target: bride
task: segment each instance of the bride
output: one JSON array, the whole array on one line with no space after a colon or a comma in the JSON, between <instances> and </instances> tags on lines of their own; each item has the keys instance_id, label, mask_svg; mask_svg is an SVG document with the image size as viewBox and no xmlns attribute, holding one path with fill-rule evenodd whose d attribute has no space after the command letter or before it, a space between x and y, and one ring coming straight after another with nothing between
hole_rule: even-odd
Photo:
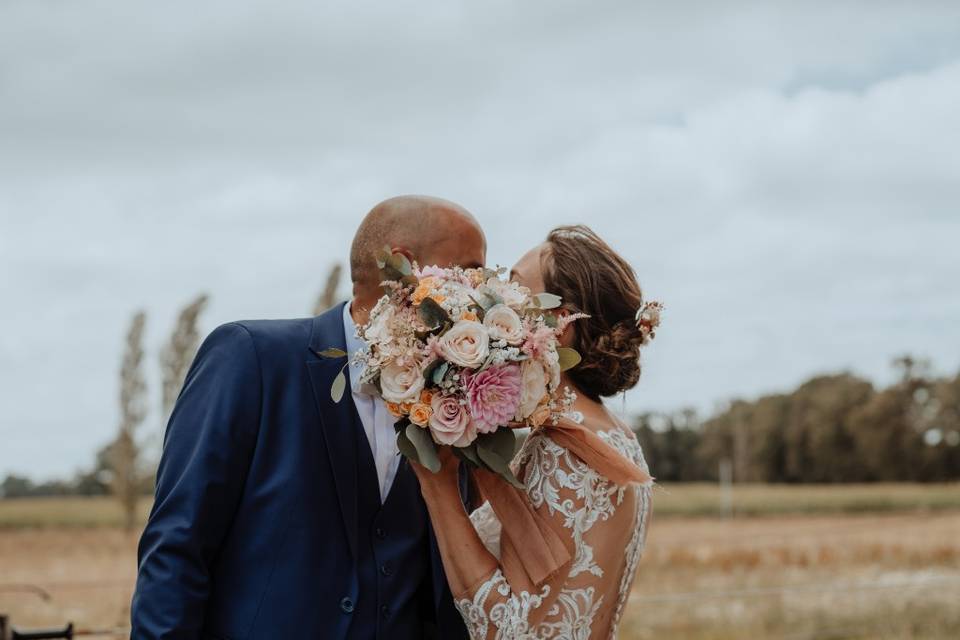
<instances>
[{"instance_id":1,"label":"bride","mask_svg":"<svg viewBox=\"0 0 960 640\"><path fill-rule=\"evenodd\" d=\"M436 475L414 463L455 602L473 639L563 638L580 640L615 637L645 542L650 515L650 479L641 449L630 429L605 407L602 400L636 386L640 375L640 351L658 322L658 305L645 306L633 268L589 228L581 225L555 228L544 243L527 253L513 268L511 277L535 293L545 291L562 296L564 314L587 314L569 324L560 341L581 353L582 363L564 373L563 384L577 393L570 420L533 430L514 460L513 469L525 488L521 491L501 482L496 488L529 511L529 520L498 512L490 503L503 504L481 488L482 497L491 499L468 515L463 508L458 486L458 460L446 447L441 453L442 467ZM542 571L523 571L537 563ZM530 522L543 524L543 530L528 526ZM552 550L545 541L560 542Z\"/></svg>"}]
</instances>

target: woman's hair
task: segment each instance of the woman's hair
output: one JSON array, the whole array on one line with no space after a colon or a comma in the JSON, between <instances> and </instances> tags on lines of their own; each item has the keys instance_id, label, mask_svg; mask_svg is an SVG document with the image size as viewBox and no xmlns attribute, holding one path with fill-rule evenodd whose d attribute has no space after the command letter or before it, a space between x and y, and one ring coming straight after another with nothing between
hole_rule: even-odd
<instances>
[{"instance_id":1,"label":"woman's hair","mask_svg":"<svg viewBox=\"0 0 960 640\"><path fill-rule=\"evenodd\" d=\"M592 230L584 225L557 227L548 234L545 249L540 255L545 291L561 296L564 308L572 313L584 313L590 316L574 321L575 337L573 346L582 357L582 362L567 373L579 391L594 400L615 395L636 385L640 377L640 349L645 339L637 324L636 315L643 302L641 289L632 267Z\"/></svg>"}]
</instances>

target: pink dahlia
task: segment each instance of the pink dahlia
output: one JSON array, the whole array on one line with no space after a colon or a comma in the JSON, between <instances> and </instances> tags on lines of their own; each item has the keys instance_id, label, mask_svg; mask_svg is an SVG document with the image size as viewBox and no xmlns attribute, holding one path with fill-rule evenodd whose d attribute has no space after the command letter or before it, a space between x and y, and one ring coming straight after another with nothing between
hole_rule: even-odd
<instances>
[{"instance_id":1,"label":"pink dahlia","mask_svg":"<svg viewBox=\"0 0 960 640\"><path fill-rule=\"evenodd\" d=\"M520 366L515 363L490 367L476 374L465 373L465 382L468 407L478 432L489 433L508 423L515 415L521 400L521 383Z\"/></svg>"}]
</instances>

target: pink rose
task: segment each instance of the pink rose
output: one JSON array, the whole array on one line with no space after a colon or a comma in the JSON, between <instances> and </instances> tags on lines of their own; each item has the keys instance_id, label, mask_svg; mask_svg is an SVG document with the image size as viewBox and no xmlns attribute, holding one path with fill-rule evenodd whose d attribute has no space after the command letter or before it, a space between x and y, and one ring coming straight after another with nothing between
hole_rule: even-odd
<instances>
[{"instance_id":1,"label":"pink rose","mask_svg":"<svg viewBox=\"0 0 960 640\"><path fill-rule=\"evenodd\" d=\"M483 433L490 433L500 426L508 423L515 415L519 406L521 397L521 378L519 365L515 363L491 367L474 374L469 372L465 374L466 380L467 402L478 432Z\"/></svg>"},{"instance_id":2,"label":"pink rose","mask_svg":"<svg viewBox=\"0 0 960 640\"><path fill-rule=\"evenodd\" d=\"M457 444L469 435L471 427L471 417L466 407L460 404L460 400L457 396L435 394L431 401L432 414L429 420L429 428L436 442L447 445L466 446L469 442L465 444Z\"/></svg>"}]
</instances>

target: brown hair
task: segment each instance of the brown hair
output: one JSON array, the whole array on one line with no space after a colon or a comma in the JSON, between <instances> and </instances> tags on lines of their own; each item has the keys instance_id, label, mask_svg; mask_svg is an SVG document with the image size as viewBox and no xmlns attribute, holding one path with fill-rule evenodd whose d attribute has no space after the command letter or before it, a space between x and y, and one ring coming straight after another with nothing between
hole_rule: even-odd
<instances>
[{"instance_id":1,"label":"brown hair","mask_svg":"<svg viewBox=\"0 0 960 640\"><path fill-rule=\"evenodd\" d=\"M564 308L573 313L584 313L590 316L578 320L572 325L576 333L573 346L582 356L581 363L569 371L568 375L579 391L594 400L615 395L636 385L640 376L640 348L644 338L636 324L636 314L642 303L642 293L633 268L592 230L584 225L555 227L547 236L547 246L541 255L541 266L546 291L561 296Z\"/></svg>"}]
</instances>

